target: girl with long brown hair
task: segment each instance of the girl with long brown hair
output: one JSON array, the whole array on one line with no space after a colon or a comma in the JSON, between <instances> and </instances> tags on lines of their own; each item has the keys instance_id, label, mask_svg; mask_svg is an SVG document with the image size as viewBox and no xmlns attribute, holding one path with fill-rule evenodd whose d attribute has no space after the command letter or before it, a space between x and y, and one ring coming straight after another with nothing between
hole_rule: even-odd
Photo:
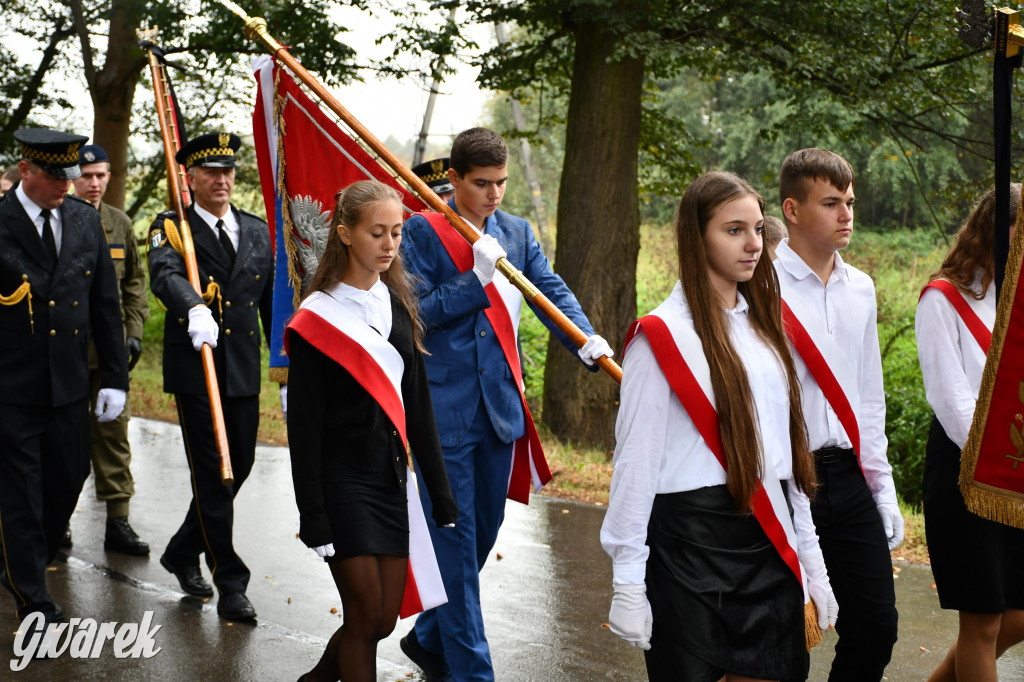
<instances>
[{"instance_id":1,"label":"girl with long brown hair","mask_svg":"<svg viewBox=\"0 0 1024 682\"><path fill-rule=\"evenodd\" d=\"M645 649L650 680L803 680L809 668L804 627L805 586L819 613L816 625L824 629L834 622L836 609L810 517L808 494L814 492L815 476L800 407L800 389L782 324L778 281L771 263L762 258L763 199L747 182L730 173L714 172L700 177L685 190L676 219L680 279L668 299L634 326L624 359L621 401L616 428L615 468L608 510L602 530L602 545L613 559L614 593L610 615L611 630L628 642Z\"/></svg>"},{"instance_id":2,"label":"girl with long brown hair","mask_svg":"<svg viewBox=\"0 0 1024 682\"><path fill-rule=\"evenodd\" d=\"M410 553L410 505L419 503L416 493L406 494L410 480L406 445L412 448L432 501L434 522L440 527L454 524L457 514L441 452L421 349L416 300L398 254L404 217L398 192L377 181L358 181L339 195L325 250L309 290L285 332L290 361L288 430L295 494L300 513L300 539L327 562L341 596L344 620L316 667L301 678L307 682L343 679L349 682L376 680L376 646L393 630L402 604Z\"/></svg>"},{"instance_id":3,"label":"girl with long brown hair","mask_svg":"<svg viewBox=\"0 0 1024 682\"><path fill-rule=\"evenodd\" d=\"M941 608L959 611L959 635L947 655L928 680L932 682L966 680L985 682L997 680L996 659L1012 646L1024 639L1024 588L1016 573L1024 563L1024 531L981 518L967 510L959 488L960 454L970 429L996 313L994 278L995 192L992 188L981 199L957 234L953 247L920 296L916 318L916 337L927 399L934 412L927 445L923 491L926 538ZM1021 184L1011 184L1011 217L1016 215L1021 193Z\"/></svg>"}]
</instances>

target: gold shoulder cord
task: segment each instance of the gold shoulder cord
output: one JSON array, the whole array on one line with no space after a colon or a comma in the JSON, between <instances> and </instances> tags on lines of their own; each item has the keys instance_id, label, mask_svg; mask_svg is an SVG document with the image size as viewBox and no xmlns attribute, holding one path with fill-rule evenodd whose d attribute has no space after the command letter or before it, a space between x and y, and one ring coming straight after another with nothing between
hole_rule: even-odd
<instances>
[{"instance_id":1,"label":"gold shoulder cord","mask_svg":"<svg viewBox=\"0 0 1024 682\"><path fill-rule=\"evenodd\" d=\"M22 274L23 283L11 294L6 296L0 294L0 305L7 306L12 306L16 305L26 298L28 299L28 310L30 326L30 332L34 334L34 318L32 306L32 296L27 274Z\"/></svg>"},{"instance_id":2,"label":"gold shoulder cord","mask_svg":"<svg viewBox=\"0 0 1024 682\"><path fill-rule=\"evenodd\" d=\"M164 222L164 231L167 241L176 252L180 254L184 253L180 234L177 227L171 219L165 217ZM208 306L216 299L220 318L223 319L222 297L219 285L211 279L202 295L202 299ZM166 307L158 300L159 305L166 311Z\"/></svg>"}]
</instances>

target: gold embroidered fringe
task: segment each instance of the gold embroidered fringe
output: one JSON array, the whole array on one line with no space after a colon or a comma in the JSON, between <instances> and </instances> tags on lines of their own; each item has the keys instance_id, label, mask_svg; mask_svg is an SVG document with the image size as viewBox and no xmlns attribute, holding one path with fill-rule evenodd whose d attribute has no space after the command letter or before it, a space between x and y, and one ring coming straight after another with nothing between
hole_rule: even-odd
<instances>
[{"instance_id":1,"label":"gold embroidered fringe","mask_svg":"<svg viewBox=\"0 0 1024 682\"><path fill-rule=\"evenodd\" d=\"M23 282L12 294L5 296L0 294L0 305L7 306L11 306L16 305L27 298L28 302L28 310L30 326L30 333L34 333L34 316L32 306L32 297L30 285L27 275L23 274L22 277Z\"/></svg>"},{"instance_id":2,"label":"gold embroidered fringe","mask_svg":"<svg viewBox=\"0 0 1024 682\"><path fill-rule=\"evenodd\" d=\"M818 625L818 616L816 607L812 599L805 603L804 611L805 619L805 635L806 647L808 652L823 641L823 635L821 630Z\"/></svg>"},{"instance_id":3,"label":"gold embroidered fringe","mask_svg":"<svg viewBox=\"0 0 1024 682\"><path fill-rule=\"evenodd\" d=\"M1024 252L1024 201L1018 209L1015 234L1011 242L1006 267L1006 273L999 299L992 341L984 369L977 404L968 438L961 455L961 467L959 481L960 489L968 509L972 512L989 520L1024 529L1024 495L980 483L973 479L979 459L982 440L989 414L999 361L1002 355L1010 318L1017 290Z\"/></svg>"}]
</instances>

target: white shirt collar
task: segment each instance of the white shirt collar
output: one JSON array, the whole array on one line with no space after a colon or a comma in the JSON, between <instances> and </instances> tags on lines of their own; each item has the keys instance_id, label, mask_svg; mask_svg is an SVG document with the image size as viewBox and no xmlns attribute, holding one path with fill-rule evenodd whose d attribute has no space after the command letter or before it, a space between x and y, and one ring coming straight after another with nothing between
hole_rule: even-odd
<instances>
[{"instance_id":1,"label":"white shirt collar","mask_svg":"<svg viewBox=\"0 0 1024 682\"><path fill-rule=\"evenodd\" d=\"M337 300L347 299L362 305L366 305L371 302L371 298L375 303L384 302L390 302L389 290L383 280L379 279L369 290L364 290L354 287L343 282L337 282L327 289L326 292Z\"/></svg>"},{"instance_id":2,"label":"white shirt collar","mask_svg":"<svg viewBox=\"0 0 1024 682\"><path fill-rule=\"evenodd\" d=\"M689 306L682 288L681 282L678 279L669 297L674 300L685 308L688 316L692 316L689 311ZM735 315L742 313L746 313L749 309L749 305L739 291L736 292L737 304L733 309L724 308L725 312Z\"/></svg>"},{"instance_id":3,"label":"white shirt collar","mask_svg":"<svg viewBox=\"0 0 1024 682\"><path fill-rule=\"evenodd\" d=\"M24 209L28 215L31 221L35 224L43 210L43 208L39 206L33 201L28 196L25 192L21 183L19 183L15 191L15 193ZM57 211L51 211L51 214L57 213Z\"/></svg>"},{"instance_id":4,"label":"white shirt collar","mask_svg":"<svg viewBox=\"0 0 1024 682\"><path fill-rule=\"evenodd\" d=\"M789 238L784 238L776 247L776 260L794 279L803 280L810 276L818 276L788 244ZM829 282L841 279L850 281L850 274L840 254L836 251L834 258L833 271L829 278Z\"/></svg>"},{"instance_id":5,"label":"white shirt collar","mask_svg":"<svg viewBox=\"0 0 1024 682\"><path fill-rule=\"evenodd\" d=\"M198 216L204 220L211 229L216 233L217 230L216 225L219 220L223 220L226 230L230 233L237 231L237 226L233 212L230 207L227 212L222 218L218 218L195 202L193 206Z\"/></svg>"}]
</instances>

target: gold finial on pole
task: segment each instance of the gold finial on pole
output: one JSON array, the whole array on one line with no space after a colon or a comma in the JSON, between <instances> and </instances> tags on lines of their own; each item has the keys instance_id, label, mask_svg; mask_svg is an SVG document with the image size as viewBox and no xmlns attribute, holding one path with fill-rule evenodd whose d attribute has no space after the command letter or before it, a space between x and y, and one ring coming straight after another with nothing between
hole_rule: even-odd
<instances>
[{"instance_id":1,"label":"gold finial on pole","mask_svg":"<svg viewBox=\"0 0 1024 682\"><path fill-rule=\"evenodd\" d=\"M154 42L158 36L159 30L158 26L154 26L146 29L136 29L136 36L140 42Z\"/></svg>"},{"instance_id":2,"label":"gold finial on pole","mask_svg":"<svg viewBox=\"0 0 1024 682\"><path fill-rule=\"evenodd\" d=\"M1024 45L1024 28L1020 23L1020 11L1004 7L995 10L995 51L1007 57L1014 57L1020 52L1020 45Z\"/></svg>"},{"instance_id":3,"label":"gold finial on pole","mask_svg":"<svg viewBox=\"0 0 1024 682\"><path fill-rule=\"evenodd\" d=\"M219 0L224 6L242 19L245 25L244 30L245 36L251 40L255 40L261 43L274 53L282 49L282 45L273 38L269 33L266 20L259 17L249 17L245 11L238 5L230 0Z\"/></svg>"}]
</instances>

